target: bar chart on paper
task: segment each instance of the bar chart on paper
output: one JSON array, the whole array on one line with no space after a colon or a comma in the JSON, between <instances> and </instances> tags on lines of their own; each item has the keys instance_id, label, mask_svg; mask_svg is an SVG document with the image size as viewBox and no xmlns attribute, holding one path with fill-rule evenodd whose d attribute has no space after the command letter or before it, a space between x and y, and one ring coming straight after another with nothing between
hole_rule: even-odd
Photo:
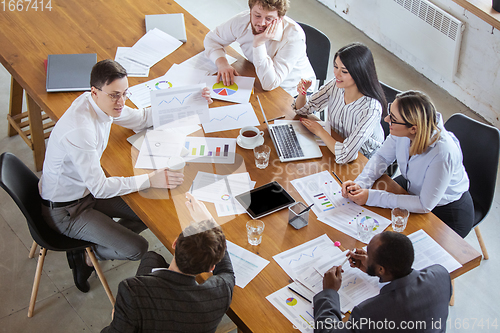
<instances>
[{"instance_id":1,"label":"bar chart on paper","mask_svg":"<svg viewBox=\"0 0 500 333\"><path fill-rule=\"evenodd\" d=\"M230 164L234 163L236 147L236 139L226 138L217 138L195 137L186 137L185 147L188 151L188 155L184 156L185 162L202 163L211 163Z\"/></svg>"},{"instance_id":2,"label":"bar chart on paper","mask_svg":"<svg viewBox=\"0 0 500 333\"><path fill-rule=\"evenodd\" d=\"M317 216L327 213L333 210L333 209L351 204L352 202L341 196L341 187L328 171L324 171L322 172L291 181L292 185L296 188L299 193L304 199L308 205L314 203L312 209Z\"/></svg>"}]
</instances>

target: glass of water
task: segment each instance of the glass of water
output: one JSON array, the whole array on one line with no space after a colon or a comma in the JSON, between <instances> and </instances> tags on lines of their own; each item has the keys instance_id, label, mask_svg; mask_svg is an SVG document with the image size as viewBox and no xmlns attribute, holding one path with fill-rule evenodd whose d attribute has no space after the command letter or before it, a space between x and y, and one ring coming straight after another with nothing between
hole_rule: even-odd
<instances>
[{"instance_id":1,"label":"glass of water","mask_svg":"<svg viewBox=\"0 0 500 333\"><path fill-rule=\"evenodd\" d=\"M367 243L370 241L373 235L374 222L373 218L368 217L364 217L359 219L358 218L357 225L358 237L362 242Z\"/></svg>"},{"instance_id":2,"label":"glass of water","mask_svg":"<svg viewBox=\"0 0 500 333\"><path fill-rule=\"evenodd\" d=\"M269 146L265 145L261 145L259 146L258 146L253 149L254 153L256 166L260 169L264 169L268 166L271 149Z\"/></svg>"},{"instance_id":3,"label":"glass of water","mask_svg":"<svg viewBox=\"0 0 500 333\"><path fill-rule=\"evenodd\" d=\"M391 213L392 221L392 226L393 230L397 232L401 232L405 230L407 223L409 215L409 211L407 209L399 208L394 208Z\"/></svg>"},{"instance_id":4,"label":"glass of water","mask_svg":"<svg viewBox=\"0 0 500 333\"><path fill-rule=\"evenodd\" d=\"M246 225L248 241L250 245L258 245L261 243L263 231L265 226L263 222L259 220L251 220L246 223Z\"/></svg>"}]
</instances>

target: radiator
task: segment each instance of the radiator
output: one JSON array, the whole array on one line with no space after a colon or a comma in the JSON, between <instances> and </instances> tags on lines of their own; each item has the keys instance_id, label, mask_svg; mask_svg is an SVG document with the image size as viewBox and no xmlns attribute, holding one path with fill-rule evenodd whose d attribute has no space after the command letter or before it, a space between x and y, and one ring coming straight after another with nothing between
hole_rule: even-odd
<instances>
[{"instance_id":1,"label":"radiator","mask_svg":"<svg viewBox=\"0 0 500 333\"><path fill-rule=\"evenodd\" d=\"M442 75L452 82L457 69L464 24L460 21L427 0L380 0L381 18L380 26L382 34L438 73Z\"/></svg>"}]
</instances>

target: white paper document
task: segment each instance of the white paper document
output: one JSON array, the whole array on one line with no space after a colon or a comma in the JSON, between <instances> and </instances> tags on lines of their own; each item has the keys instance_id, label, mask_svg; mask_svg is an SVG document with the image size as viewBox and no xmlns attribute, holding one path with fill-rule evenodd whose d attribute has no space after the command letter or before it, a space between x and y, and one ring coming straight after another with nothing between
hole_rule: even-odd
<instances>
[{"instance_id":1,"label":"white paper document","mask_svg":"<svg viewBox=\"0 0 500 333\"><path fill-rule=\"evenodd\" d=\"M327 171L324 171L308 176L292 180L291 183L308 205L315 204L312 208L313 211L318 217L323 214L331 211L336 208L348 205L353 203L349 200L342 197L341 191L341 187L331 174Z\"/></svg>"},{"instance_id":2,"label":"white paper document","mask_svg":"<svg viewBox=\"0 0 500 333\"><path fill-rule=\"evenodd\" d=\"M386 218L352 202L351 204L338 208L326 214L321 215L318 220L362 242L364 241L358 237L357 226L357 220L373 219L374 224L372 234L369 240L365 241L368 243L374 235L378 234L384 231L392 222Z\"/></svg>"},{"instance_id":3,"label":"white paper document","mask_svg":"<svg viewBox=\"0 0 500 333\"><path fill-rule=\"evenodd\" d=\"M129 88L131 94L130 100L139 108L151 106L151 91L163 90L175 87L179 87L198 84L200 80L203 76L205 72L190 68L183 68L176 64L174 64L165 75L159 77L136 85Z\"/></svg>"},{"instance_id":4,"label":"white paper document","mask_svg":"<svg viewBox=\"0 0 500 333\"><path fill-rule=\"evenodd\" d=\"M295 280L305 271L310 267L313 267L316 263L320 262L322 258L333 256L342 252L334 244L334 243L325 233L324 235L276 255L272 257L292 279Z\"/></svg>"},{"instance_id":5,"label":"white paper document","mask_svg":"<svg viewBox=\"0 0 500 333\"><path fill-rule=\"evenodd\" d=\"M197 123L208 120L209 114L208 103L202 96L202 90L205 86L199 83L198 85L173 88L165 90L157 90L151 91L152 112L154 129L157 129L161 126L180 119L191 117L196 117L193 119L199 119Z\"/></svg>"},{"instance_id":6,"label":"white paper document","mask_svg":"<svg viewBox=\"0 0 500 333\"><path fill-rule=\"evenodd\" d=\"M217 73L218 69L216 65L209 59L204 55L204 50L196 55L181 63L181 65L202 70L210 75ZM237 59L228 55L226 55L229 64L234 63Z\"/></svg>"},{"instance_id":7,"label":"white paper document","mask_svg":"<svg viewBox=\"0 0 500 333\"><path fill-rule=\"evenodd\" d=\"M346 262L342 267L344 271L342 274L342 285L338 292L339 293L341 310L344 313L353 309L353 307L369 298L376 296L380 293L379 284L379 278L377 277L370 276L359 269L350 267L349 262ZM329 258L315 265L314 268L322 280L325 273L334 266L338 266L344 262L348 251L345 251L340 254ZM320 292L322 289L322 283L321 287Z\"/></svg>"},{"instance_id":8,"label":"white paper document","mask_svg":"<svg viewBox=\"0 0 500 333\"><path fill-rule=\"evenodd\" d=\"M216 76L203 77L200 83L205 83L207 87L209 87L211 91L211 97L214 99L238 103L248 103L253 89L255 78L251 77L236 76L234 77L235 81L231 86L224 86L221 80L219 83Z\"/></svg>"},{"instance_id":9,"label":"white paper document","mask_svg":"<svg viewBox=\"0 0 500 333\"><path fill-rule=\"evenodd\" d=\"M166 33L156 28L149 31L134 44L133 49L135 51L141 52L142 56L138 57L135 55L131 56L127 55L126 58L146 66L151 67L158 62L181 46L182 42Z\"/></svg>"},{"instance_id":10,"label":"white paper document","mask_svg":"<svg viewBox=\"0 0 500 333\"><path fill-rule=\"evenodd\" d=\"M149 77L149 70L151 68L146 65L139 63L136 61L132 60L130 54L134 52L131 47L117 47L117 51L115 56L115 60L119 63L126 69L128 77Z\"/></svg>"},{"instance_id":11,"label":"white paper document","mask_svg":"<svg viewBox=\"0 0 500 333\"><path fill-rule=\"evenodd\" d=\"M434 264L439 264L446 268L450 273L463 266L455 259L443 248L423 230L421 229L409 235L408 237L412 242L415 253L415 259L412 268L420 270Z\"/></svg>"},{"instance_id":12,"label":"white paper document","mask_svg":"<svg viewBox=\"0 0 500 333\"><path fill-rule=\"evenodd\" d=\"M233 202L238 203L234 198L235 196L248 191L255 186L255 182L251 180L248 172L228 175L221 175L203 172L199 171L194 180L190 191L197 200L210 202L218 204L233 204Z\"/></svg>"},{"instance_id":13,"label":"white paper document","mask_svg":"<svg viewBox=\"0 0 500 333\"><path fill-rule=\"evenodd\" d=\"M312 333L314 321L313 304L305 300L289 289L289 287L295 290L300 289L296 283L293 283L282 288L266 297L266 299L282 313L293 325L293 327L298 329L303 333Z\"/></svg>"},{"instance_id":14,"label":"white paper document","mask_svg":"<svg viewBox=\"0 0 500 333\"><path fill-rule=\"evenodd\" d=\"M247 126L259 126L260 124L252 106L250 103L246 103L213 108L209 108L209 115L210 121L202 123L203 128L205 133L209 133L228 130L237 129Z\"/></svg>"},{"instance_id":15,"label":"white paper document","mask_svg":"<svg viewBox=\"0 0 500 333\"><path fill-rule=\"evenodd\" d=\"M180 156L186 137L175 132L168 132L151 130L146 132L135 166L135 168L150 169L158 169L167 167L169 158L173 156Z\"/></svg>"},{"instance_id":16,"label":"white paper document","mask_svg":"<svg viewBox=\"0 0 500 333\"><path fill-rule=\"evenodd\" d=\"M229 241L226 241L227 246L227 250L231 259L232 264L235 276L235 282L237 286L243 288L269 264L269 261Z\"/></svg>"},{"instance_id":17,"label":"white paper document","mask_svg":"<svg viewBox=\"0 0 500 333\"><path fill-rule=\"evenodd\" d=\"M228 138L195 137L186 137L185 147L188 151L188 154L184 158L186 162L199 163L209 163L230 164L234 164L236 151L236 139Z\"/></svg>"}]
</instances>

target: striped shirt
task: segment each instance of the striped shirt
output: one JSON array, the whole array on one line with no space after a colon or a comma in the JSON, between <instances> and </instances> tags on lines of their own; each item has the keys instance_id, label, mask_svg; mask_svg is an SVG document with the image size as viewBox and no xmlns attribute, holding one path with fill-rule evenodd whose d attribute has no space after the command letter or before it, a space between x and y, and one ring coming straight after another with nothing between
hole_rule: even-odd
<instances>
[{"instance_id":1,"label":"striped shirt","mask_svg":"<svg viewBox=\"0 0 500 333\"><path fill-rule=\"evenodd\" d=\"M338 164L344 164L356 160L358 150L369 159L384 141L384 136L382 128L380 124L382 113L382 106L378 100L365 96L362 97L357 100L346 105L344 98L344 89L336 87L336 80L333 79L319 89L316 93L312 94L305 105L295 112L300 115L306 115L328 108L328 121L331 129L346 139L342 142L336 142L334 153ZM295 110L295 102L291 105Z\"/></svg>"}]
</instances>

